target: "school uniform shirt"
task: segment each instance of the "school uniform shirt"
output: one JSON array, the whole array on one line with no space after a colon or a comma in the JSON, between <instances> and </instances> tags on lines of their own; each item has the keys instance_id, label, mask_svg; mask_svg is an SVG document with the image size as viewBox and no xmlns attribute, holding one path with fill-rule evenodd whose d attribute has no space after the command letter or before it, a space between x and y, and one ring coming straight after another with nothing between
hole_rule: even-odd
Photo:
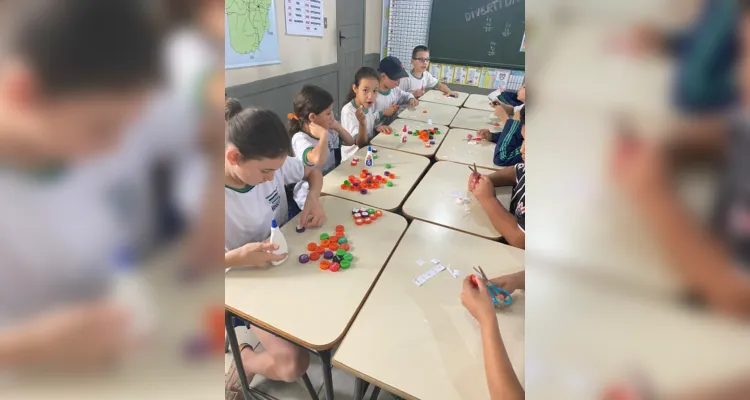
<instances>
[{"instance_id":1,"label":"school uniform shirt","mask_svg":"<svg viewBox=\"0 0 750 400\"><path fill-rule=\"evenodd\" d=\"M515 217L518 225L521 230L525 232L525 163L515 164L516 181L512 191L512 195L509 210Z\"/></svg>"},{"instance_id":2,"label":"school uniform shirt","mask_svg":"<svg viewBox=\"0 0 750 400\"><path fill-rule=\"evenodd\" d=\"M272 220L276 219L279 227L288 221L288 209L285 185L293 184L302 180L304 176L304 166L301 160L293 157L288 157L280 169L275 172L273 180L254 186L248 186L244 188L236 188L225 186L225 251L230 251L252 242L262 242L270 237Z\"/></svg>"},{"instance_id":3,"label":"school uniform shirt","mask_svg":"<svg viewBox=\"0 0 750 400\"><path fill-rule=\"evenodd\" d=\"M492 134L492 141L496 143L493 158L494 164L500 166L511 166L522 162L522 158L520 150L523 144L522 127L520 121L513 119L508 119L506 122L502 131L497 133Z\"/></svg>"},{"instance_id":4,"label":"school uniform shirt","mask_svg":"<svg viewBox=\"0 0 750 400\"><path fill-rule=\"evenodd\" d=\"M301 131L292 136L292 144L296 157L300 160L307 166L313 167L312 163L308 161L307 157L308 153L314 149L318 144L320 140L305 132ZM328 153L326 162L321 170L324 176L336 167L335 150L340 149L341 145L340 139L337 132L330 130L328 132ZM300 181L294 186L293 197L299 208L303 209L309 190L309 183L306 181Z\"/></svg>"},{"instance_id":5,"label":"school uniform shirt","mask_svg":"<svg viewBox=\"0 0 750 400\"><path fill-rule=\"evenodd\" d=\"M719 194L714 216L714 227L718 234L727 245L736 263L745 271L750 273L750 174L750 156L750 116L737 118L729 133L727 144L728 156L720 182Z\"/></svg>"},{"instance_id":6,"label":"school uniform shirt","mask_svg":"<svg viewBox=\"0 0 750 400\"><path fill-rule=\"evenodd\" d=\"M411 93L421 89L427 90L436 88L439 84L439 80L432 75L428 71L424 71L420 78L414 75L413 71L409 71L409 76L405 78L400 79L399 84L399 88L404 91Z\"/></svg>"},{"instance_id":7,"label":"school uniform shirt","mask_svg":"<svg viewBox=\"0 0 750 400\"><path fill-rule=\"evenodd\" d=\"M374 110L381 113L394 104L402 105L415 98L412 93L402 90L399 86L386 91L379 91L375 101Z\"/></svg>"},{"instance_id":8,"label":"school uniform shirt","mask_svg":"<svg viewBox=\"0 0 750 400\"><path fill-rule=\"evenodd\" d=\"M742 13L738 2L733 0L706 0L697 18L687 29L668 38L667 47L676 58L676 66L672 91L673 102L681 112L713 112L726 109L737 101L738 91L736 67L740 51L740 46L737 32Z\"/></svg>"},{"instance_id":9,"label":"school uniform shirt","mask_svg":"<svg viewBox=\"0 0 750 400\"><path fill-rule=\"evenodd\" d=\"M356 112L357 108L353 100L342 107L341 118L341 124L343 128L347 130L356 141L357 135L360 134L359 129L359 122L356 117ZM368 109L364 109L367 132L363 133L368 136L368 141L375 136L375 128L376 126L382 118L382 112L375 112L375 105L374 105ZM351 158L358 149L358 146L355 144L351 146L343 146L341 152L342 161Z\"/></svg>"}]
</instances>

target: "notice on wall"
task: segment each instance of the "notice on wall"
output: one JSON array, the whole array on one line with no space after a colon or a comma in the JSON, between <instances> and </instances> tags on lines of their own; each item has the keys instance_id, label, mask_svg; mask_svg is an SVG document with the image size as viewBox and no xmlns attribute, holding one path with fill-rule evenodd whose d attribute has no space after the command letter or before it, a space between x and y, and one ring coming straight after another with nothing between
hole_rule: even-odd
<instances>
[{"instance_id":1,"label":"notice on wall","mask_svg":"<svg viewBox=\"0 0 750 400\"><path fill-rule=\"evenodd\" d=\"M285 0L285 10L286 34L291 35L296 35L322 37L324 28L324 21L323 0Z\"/></svg>"},{"instance_id":2,"label":"notice on wall","mask_svg":"<svg viewBox=\"0 0 750 400\"><path fill-rule=\"evenodd\" d=\"M466 67L462 66L456 66L454 70L454 72L453 83L465 85L467 76L467 71Z\"/></svg>"},{"instance_id":3,"label":"notice on wall","mask_svg":"<svg viewBox=\"0 0 750 400\"><path fill-rule=\"evenodd\" d=\"M452 65L447 65L447 64L442 66L440 81L444 83L452 83L453 76L454 72L454 66Z\"/></svg>"},{"instance_id":4,"label":"notice on wall","mask_svg":"<svg viewBox=\"0 0 750 400\"><path fill-rule=\"evenodd\" d=\"M442 65L442 64L431 63L429 67L429 71L432 76L439 80L441 79Z\"/></svg>"},{"instance_id":5,"label":"notice on wall","mask_svg":"<svg viewBox=\"0 0 750 400\"><path fill-rule=\"evenodd\" d=\"M467 80L466 84L472 86L478 86L481 75L481 69L477 67L468 67L467 74Z\"/></svg>"}]
</instances>

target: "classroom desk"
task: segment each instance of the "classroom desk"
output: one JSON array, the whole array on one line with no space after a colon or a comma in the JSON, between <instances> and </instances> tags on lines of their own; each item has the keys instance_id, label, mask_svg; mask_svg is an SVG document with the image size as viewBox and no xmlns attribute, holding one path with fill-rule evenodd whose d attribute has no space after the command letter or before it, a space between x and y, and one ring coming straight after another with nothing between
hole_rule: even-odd
<instances>
[{"instance_id":1,"label":"classroom desk","mask_svg":"<svg viewBox=\"0 0 750 400\"><path fill-rule=\"evenodd\" d=\"M642 376L649 377L656 388L689 390L707 385L714 386L723 384L722 380L746 377L750 369L750 326L740 321L732 321L707 313L692 312L677 304L646 298L627 291L616 291L598 281L582 279L581 275L555 265L549 265L530 253L526 258L527 282L532 282L534 295L529 294L526 300L530 311L526 319L526 397L532 399L598 399L604 386L624 379L637 379Z\"/></svg>"},{"instance_id":2,"label":"classroom desk","mask_svg":"<svg viewBox=\"0 0 750 400\"><path fill-rule=\"evenodd\" d=\"M449 400L458 399L473 400L489 398L485 375L479 326L461 304L460 295L464 278L479 264L491 278L524 269L524 251L498 243L420 221L413 221L333 358L336 366L392 393L408 398ZM524 329L525 295L517 291L513 296L514 303L507 308L498 311L498 326L514 369L520 381L524 383ZM440 260L442 264L461 271L457 279L444 270L419 287L411 281L432 267L432 258ZM427 262L421 267L414 262L419 259Z\"/></svg>"},{"instance_id":3,"label":"classroom desk","mask_svg":"<svg viewBox=\"0 0 750 400\"><path fill-rule=\"evenodd\" d=\"M488 141L483 141L473 145L467 143L466 138L468 134L476 135L476 131L463 129L450 129L441 146L436 155L436 160L441 161L450 161L470 165L474 164L486 168L496 170L503 168L494 164L493 160L496 143Z\"/></svg>"},{"instance_id":4,"label":"classroom desk","mask_svg":"<svg viewBox=\"0 0 750 400\"><path fill-rule=\"evenodd\" d=\"M326 222L321 228L310 228L302 233L296 233L294 223L288 223L281 228L289 247L289 258L279 266L262 269L236 268L227 272L225 279L225 302L227 310L261 328L321 354L324 365L324 378L329 400L333 400L330 370L330 351L342 338L357 311L407 226L406 220L401 216L387 212L371 224L358 226L353 221L351 211L364 205L334 197L322 197L321 202L326 214ZM333 272L320 270L318 261L302 264L298 262L299 255L307 252L306 245L311 242L318 243L320 233L333 233L336 225L342 225L351 244L354 261L350 269Z\"/></svg>"},{"instance_id":5,"label":"classroom desk","mask_svg":"<svg viewBox=\"0 0 750 400\"><path fill-rule=\"evenodd\" d=\"M489 99L487 95L471 94L466 101L463 106L465 108L481 110L491 112L495 111L489 104Z\"/></svg>"},{"instance_id":6,"label":"classroom desk","mask_svg":"<svg viewBox=\"0 0 750 400\"><path fill-rule=\"evenodd\" d=\"M372 145L378 147L383 147L428 157L434 156L448 131L448 127L441 125L429 125L424 122L402 119L398 119L389 125L393 128L393 133L389 135L381 133L371 140ZM433 135L435 144L427 148L421 140L415 136L407 136L407 142L402 144L401 139L405 134L403 130L405 124L408 131L420 130L425 129L438 128L441 134L437 135Z\"/></svg>"},{"instance_id":7,"label":"classroom desk","mask_svg":"<svg viewBox=\"0 0 750 400\"><path fill-rule=\"evenodd\" d=\"M327 195L331 195L359 202L374 207L390 211L396 211L402 204L411 190L427 168L430 162L428 158L386 148L379 148L378 149L378 157L375 161L375 166L370 168L365 166L366 147L359 149L354 155L360 159L356 167L351 166L349 161L344 162L326 175L324 179L322 192ZM392 180L394 184L392 187L383 187L373 190L369 190L367 194L363 195L358 192L354 192L342 190L340 186L351 174L359 178L362 169L367 169L375 175L380 175L385 177L384 172L387 170L396 174L396 179ZM385 168L385 164L392 164L390 169Z\"/></svg>"},{"instance_id":8,"label":"classroom desk","mask_svg":"<svg viewBox=\"0 0 750 400\"><path fill-rule=\"evenodd\" d=\"M437 162L431 168L404 204L403 211L405 216L436 224L493 240L498 240L501 236L493 226L483 209L471 193L470 211L466 212L464 204L457 204L456 199L451 192L456 190L467 194L467 183L471 172L466 165L449 162ZM508 208L511 198L512 187L495 188L496 196L504 207ZM481 174L491 174L492 170L477 168Z\"/></svg>"},{"instance_id":9,"label":"classroom desk","mask_svg":"<svg viewBox=\"0 0 750 400\"><path fill-rule=\"evenodd\" d=\"M399 118L427 122L430 118L434 124L449 126L454 117L459 111L458 107L442 104L427 102L421 103L412 111L408 109L403 110L399 115ZM427 113L423 112L427 109Z\"/></svg>"},{"instance_id":10,"label":"classroom desk","mask_svg":"<svg viewBox=\"0 0 750 400\"><path fill-rule=\"evenodd\" d=\"M528 182L544 182L533 186L534 196L527 198L527 208L535 210L534 220L540 225L529 224L528 229L535 232L526 245L526 249L560 261L562 265L604 278L618 285L665 297L679 296L685 286L663 255L654 235L637 212L612 181L611 151L615 134L615 123L609 115L541 106L533 114L534 131L540 134L528 136L526 164L534 167L527 169ZM698 197L694 211L710 202ZM574 154L560 149L569 149L572 143L578 144ZM441 148L448 148L451 132ZM716 192L709 190L703 195Z\"/></svg>"},{"instance_id":11,"label":"classroom desk","mask_svg":"<svg viewBox=\"0 0 750 400\"><path fill-rule=\"evenodd\" d=\"M469 94L464 92L459 92L455 91L453 92L459 95L456 98L447 96L437 89L433 89L428 91L421 97L419 99L420 102L423 101L434 103L444 104L453 106L458 107L462 106L469 96Z\"/></svg>"},{"instance_id":12,"label":"classroom desk","mask_svg":"<svg viewBox=\"0 0 750 400\"><path fill-rule=\"evenodd\" d=\"M461 108L449 126L452 128L461 128L474 130L487 129L494 131L501 131L503 126L494 124L499 124L499 119L497 119L492 111L485 111L466 108Z\"/></svg>"}]
</instances>

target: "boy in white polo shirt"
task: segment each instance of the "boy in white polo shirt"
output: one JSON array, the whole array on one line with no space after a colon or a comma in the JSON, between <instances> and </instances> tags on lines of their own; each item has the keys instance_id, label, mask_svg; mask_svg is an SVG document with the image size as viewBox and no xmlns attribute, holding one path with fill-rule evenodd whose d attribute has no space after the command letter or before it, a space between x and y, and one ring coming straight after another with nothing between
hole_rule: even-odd
<instances>
[{"instance_id":1,"label":"boy in white polo shirt","mask_svg":"<svg viewBox=\"0 0 750 400\"><path fill-rule=\"evenodd\" d=\"M397 57L389 56L381 60L378 70L380 74L379 90L378 95L375 101L375 111L381 113L386 119L385 121L389 123L392 116L399 110L399 106L408 104L409 107L415 107L420 103L412 94L399 88L399 81L408 76L401 62Z\"/></svg>"},{"instance_id":2,"label":"boy in white polo shirt","mask_svg":"<svg viewBox=\"0 0 750 400\"><path fill-rule=\"evenodd\" d=\"M399 80L399 88L404 91L408 92L419 98L424 94L426 90L437 89L446 95L452 97L458 97L458 94L454 93L446 84L442 83L427 70L430 62L430 56L429 49L423 45L419 45L413 49L411 62L413 67L408 76Z\"/></svg>"}]
</instances>

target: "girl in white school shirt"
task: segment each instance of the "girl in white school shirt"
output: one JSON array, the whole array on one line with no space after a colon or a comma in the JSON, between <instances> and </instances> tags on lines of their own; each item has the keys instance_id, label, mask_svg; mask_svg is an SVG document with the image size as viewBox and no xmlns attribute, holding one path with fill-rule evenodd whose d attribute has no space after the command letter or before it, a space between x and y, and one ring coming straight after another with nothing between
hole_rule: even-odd
<instances>
[{"instance_id":1,"label":"girl in white school shirt","mask_svg":"<svg viewBox=\"0 0 750 400\"><path fill-rule=\"evenodd\" d=\"M331 94L318 86L310 85L305 85L295 99L293 108L294 112L289 114L289 133L292 138L292 146L296 157L309 167L314 167L318 169L325 175L336 167L341 161L341 145L355 146L355 139L334 119L332 109L334 100ZM294 199L299 209L303 208L310 190L308 182L300 181L294 186Z\"/></svg>"},{"instance_id":2,"label":"girl in white school shirt","mask_svg":"<svg viewBox=\"0 0 750 400\"><path fill-rule=\"evenodd\" d=\"M345 130L351 133L357 143L353 146L342 147L342 160L348 159L361 147L368 145L370 140L379 132L391 133L391 127L377 124L383 119L383 113L375 111L374 107L378 92L380 75L371 67L361 67L356 74L352 89L341 112L341 124Z\"/></svg>"},{"instance_id":3,"label":"girl in white school shirt","mask_svg":"<svg viewBox=\"0 0 750 400\"><path fill-rule=\"evenodd\" d=\"M269 251L277 249L272 245L261 242L270 236L272 218L282 225L288 217L286 196L284 186L306 179L311 186L300 221L302 226L318 226L323 223L324 215L319 199L323 175L316 169L304 166L300 160L289 156L291 152L291 141L279 117L271 111L259 109L246 109L235 115L230 115L240 107L230 101L227 105L230 118L227 124L227 140L225 156L225 267L245 266L262 267L274 260L280 261L286 255L274 256ZM241 358L249 382L258 374L272 380L294 382L305 373L309 365L309 352L261 330L250 328L263 345L264 351L257 353L246 342L240 345ZM234 361L230 368L226 389L239 392L240 384Z\"/></svg>"}]
</instances>

